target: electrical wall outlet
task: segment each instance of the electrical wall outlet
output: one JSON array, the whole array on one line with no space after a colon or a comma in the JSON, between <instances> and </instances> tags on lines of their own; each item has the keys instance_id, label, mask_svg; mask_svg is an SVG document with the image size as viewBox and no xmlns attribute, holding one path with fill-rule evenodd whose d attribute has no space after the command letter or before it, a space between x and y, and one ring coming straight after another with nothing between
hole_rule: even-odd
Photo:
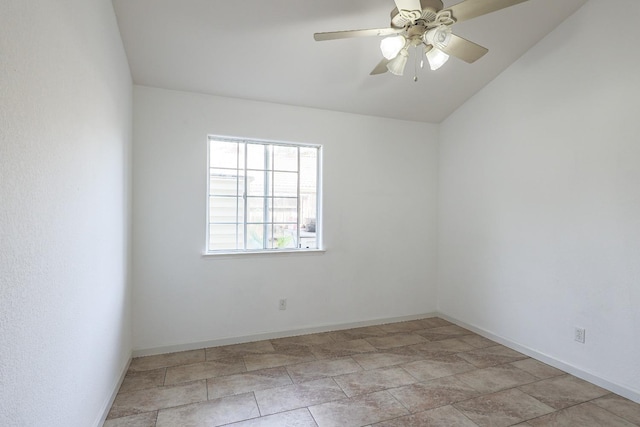
<instances>
[{"instance_id":1,"label":"electrical wall outlet","mask_svg":"<svg viewBox=\"0 0 640 427\"><path fill-rule=\"evenodd\" d=\"M287 304L287 300L285 299L280 299L279 302L279 310L286 310Z\"/></svg>"},{"instance_id":2,"label":"electrical wall outlet","mask_svg":"<svg viewBox=\"0 0 640 427\"><path fill-rule=\"evenodd\" d=\"M574 336L575 341L582 343L585 343L585 329L576 327L575 329Z\"/></svg>"}]
</instances>

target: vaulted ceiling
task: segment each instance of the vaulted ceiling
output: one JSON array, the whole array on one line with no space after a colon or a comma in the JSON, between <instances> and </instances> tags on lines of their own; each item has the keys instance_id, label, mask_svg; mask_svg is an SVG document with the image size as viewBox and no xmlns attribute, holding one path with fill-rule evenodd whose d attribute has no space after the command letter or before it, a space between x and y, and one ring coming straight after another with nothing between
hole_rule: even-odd
<instances>
[{"instance_id":1,"label":"vaulted ceiling","mask_svg":"<svg viewBox=\"0 0 640 427\"><path fill-rule=\"evenodd\" d=\"M388 27L390 12L394 6L393 0L248 0L240 1L204 0L113 0L134 83L141 85L384 117L436 123L444 119L584 4L587 0L531 0L494 13L456 24L453 32L488 48L489 53L472 65L453 58L438 71L416 70L411 56L404 77L389 74L370 76L370 72L380 60L379 36L317 42L312 38L315 32ZM445 8L459 2L445 0Z\"/></svg>"}]
</instances>

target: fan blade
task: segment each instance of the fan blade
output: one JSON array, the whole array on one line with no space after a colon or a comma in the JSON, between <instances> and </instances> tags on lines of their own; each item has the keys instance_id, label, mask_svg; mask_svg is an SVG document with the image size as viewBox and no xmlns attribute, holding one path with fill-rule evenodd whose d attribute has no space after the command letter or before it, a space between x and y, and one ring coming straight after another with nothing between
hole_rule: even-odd
<instances>
[{"instance_id":1,"label":"fan blade","mask_svg":"<svg viewBox=\"0 0 640 427\"><path fill-rule=\"evenodd\" d=\"M448 9L452 14L457 23L500 10L501 9L521 3L528 0L467 0L454 5Z\"/></svg>"},{"instance_id":2,"label":"fan blade","mask_svg":"<svg viewBox=\"0 0 640 427\"><path fill-rule=\"evenodd\" d=\"M399 11L405 10L410 11L419 10L417 11L422 11L422 6L420 0L394 0L397 7Z\"/></svg>"},{"instance_id":3,"label":"fan blade","mask_svg":"<svg viewBox=\"0 0 640 427\"><path fill-rule=\"evenodd\" d=\"M349 30L343 31L329 32L315 33L313 38L317 41L322 41L358 37L379 36L383 36L395 34L405 31L403 28L398 29L394 28L382 28L380 29Z\"/></svg>"},{"instance_id":4,"label":"fan blade","mask_svg":"<svg viewBox=\"0 0 640 427\"><path fill-rule=\"evenodd\" d=\"M386 73L388 70L387 65L390 61L389 59L383 58L371 72L370 75L376 75Z\"/></svg>"},{"instance_id":5,"label":"fan blade","mask_svg":"<svg viewBox=\"0 0 640 427\"><path fill-rule=\"evenodd\" d=\"M454 34L453 33L447 46L440 49L450 55L458 58L468 63L472 63L478 60L488 52L488 49Z\"/></svg>"}]
</instances>

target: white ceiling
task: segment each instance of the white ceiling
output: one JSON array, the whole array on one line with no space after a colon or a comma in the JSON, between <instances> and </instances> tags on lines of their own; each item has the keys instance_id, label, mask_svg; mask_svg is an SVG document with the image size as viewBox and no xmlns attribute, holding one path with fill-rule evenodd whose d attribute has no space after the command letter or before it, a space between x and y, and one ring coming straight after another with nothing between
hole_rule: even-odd
<instances>
[{"instance_id":1,"label":"white ceiling","mask_svg":"<svg viewBox=\"0 0 640 427\"><path fill-rule=\"evenodd\" d=\"M141 85L385 117L436 123L444 119L586 2L586 0L533 0L455 25L454 32L488 48L490 53L472 65L453 58L438 71L418 70L419 82L413 82L414 61L411 57L404 77L398 77L389 73L371 77L369 73L381 58L378 37L373 37L316 42L312 37L315 32L388 27L393 0L246 0L242 1L202 0L113 0L114 6L135 83ZM445 8L460 0L445 0Z\"/></svg>"}]
</instances>

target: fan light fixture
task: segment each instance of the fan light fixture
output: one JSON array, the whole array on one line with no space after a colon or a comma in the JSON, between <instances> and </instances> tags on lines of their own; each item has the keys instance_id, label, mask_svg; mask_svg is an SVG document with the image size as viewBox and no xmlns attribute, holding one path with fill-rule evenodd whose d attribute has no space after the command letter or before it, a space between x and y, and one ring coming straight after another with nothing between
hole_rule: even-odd
<instances>
[{"instance_id":1,"label":"fan light fixture","mask_svg":"<svg viewBox=\"0 0 640 427\"><path fill-rule=\"evenodd\" d=\"M449 55L443 51L448 45L452 36L451 28L447 26L439 26L426 32L423 37L424 41L429 45L433 46L426 54L431 70L436 70L443 66L449 59Z\"/></svg>"},{"instance_id":2,"label":"fan light fixture","mask_svg":"<svg viewBox=\"0 0 640 427\"><path fill-rule=\"evenodd\" d=\"M387 69L394 75L402 76L408 60L408 53L407 49L402 48L399 52L396 57L391 60L387 65Z\"/></svg>"},{"instance_id":3,"label":"fan light fixture","mask_svg":"<svg viewBox=\"0 0 640 427\"><path fill-rule=\"evenodd\" d=\"M523 3L529 0L461 0L452 6L444 7L444 0L393 0L395 7L391 12L391 21L388 28L376 28L315 33L314 40L319 41L375 36L384 38L379 45L384 58L371 71L370 75L378 75L389 71L396 75L403 75L409 56L408 49L413 46L416 50L415 63L416 74L418 69L418 62L423 69L425 55L432 71L437 70L447 62L450 55L470 64L480 59L488 52L487 48L451 33L451 27L456 24ZM418 80L415 74L414 81Z\"/></svg>"},{"instance_id":4,"label":"fan light fixture","mask_svg":"<svg viewBox=\"0 0 640 427\"><path fill-rule=\"evenodd\" d=\"M431 71L435 71L444 65L449 59L449 55L442 51L436 47L431 48L426 54L427 59L429 63Z\"/></svg>"},{"instance_id":5,"label":"fan light fixture","mask_svg":"<svg viewBox=\"0 0 640 427\"><path fill-rule=\"evenodd\" d=\"M426 32L423 37L424 41L428 44L432 45L437 48L442 49L447 47L450 41L452 36L452 32L451 28L447 26L441 25Z\"/></svg>"},{"instance_id":6,"label":"fan light fixture","mask_svg":"<svg viewBox=\"0 0 640 427\"><path fill-rule=\"evenodd\" d=\"M403 35L394 36L385 38L381 41L380 47L384 58L391 60L396 58L400 51L405 47L406 43L406 39Z\"/></svg>"}]
</instances>

